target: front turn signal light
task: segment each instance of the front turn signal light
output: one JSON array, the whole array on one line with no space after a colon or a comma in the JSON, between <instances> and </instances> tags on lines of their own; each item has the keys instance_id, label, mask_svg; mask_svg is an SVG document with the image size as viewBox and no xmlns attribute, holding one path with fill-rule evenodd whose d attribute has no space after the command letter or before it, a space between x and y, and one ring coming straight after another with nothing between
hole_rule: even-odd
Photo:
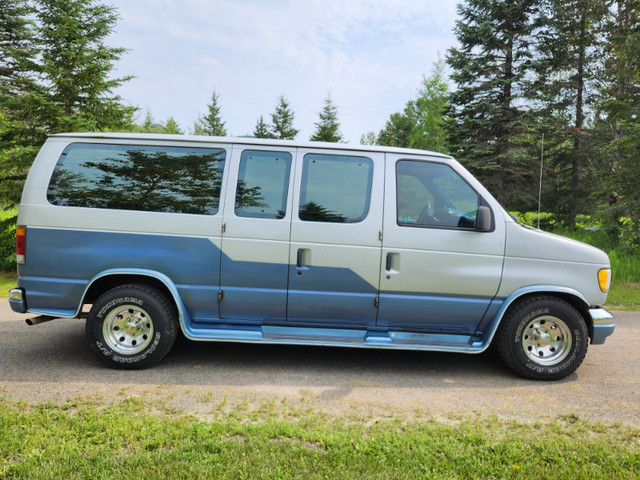
<instances>
[{"instance_id":1,"label":"front turn signal light","mask_svg":"<svg viewBox=\"0 0 640 480\"><path fill-rule=\"evenodd\" d=\"M602 292L607 293L609 289L610 285L611 277L611 269L602 269L598 271L598 278L599 286Z\"/></svg>"}]
</instances>

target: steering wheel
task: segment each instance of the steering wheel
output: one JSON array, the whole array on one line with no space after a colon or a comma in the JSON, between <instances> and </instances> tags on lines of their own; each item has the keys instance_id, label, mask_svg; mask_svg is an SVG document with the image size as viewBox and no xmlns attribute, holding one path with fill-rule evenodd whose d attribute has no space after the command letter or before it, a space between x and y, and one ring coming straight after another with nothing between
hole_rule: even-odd
<instances>
[{"instance_id":1,"label":"steering wheel","mask_svg":"<svg viewBox=\"0 0 640 480\"><path fill-rule=\"evenodd\" d=\"M417 224L424 225L436 225L440 222L434 215L432 202L426 202L426 203L417 219Z\"/></svg>"}]
</instances>

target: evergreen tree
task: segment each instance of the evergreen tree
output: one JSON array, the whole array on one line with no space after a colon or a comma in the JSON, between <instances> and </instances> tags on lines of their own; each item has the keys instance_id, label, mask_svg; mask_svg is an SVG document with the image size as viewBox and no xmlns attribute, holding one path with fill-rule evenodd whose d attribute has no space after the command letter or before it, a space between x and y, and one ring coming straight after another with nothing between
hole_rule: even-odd
<instances>
[{"instance_id":1,"label":"evergreen tree","mask_svg":"<svg viewBox=\"0 0 640 480\"><path fill-rule=\"evenodd\" d=\"M444 64L443 60L438 60L434 65L431 75L424 78L416 99L408 101L403 112L397 112L391 115L385 126L379 133L376 143L383 145L404 147L440 151L447 151L445 122L448 106L448 87L444 77Z\"/></svg>"},{"instance_id":2,"label":"evergreen tree","mask_svg":"<svg viewBox=\"0 0 640 480\"><path fill-rule=\"evenodd\" d=\"M524 134L527 126L527 113L523 106L534 50L533 39L537 26L534 20L539 13L540 0L468 0L458 5L459 19L454 30L461 47L448 50L447 61L453 70L451 77L457 86L451 95L451 120L447 124L450 142L455 153L503 204L512 208L529 208L537 198L537 189L532 190L535 159L526 154Z\"/></svg>"},{"instance_id":3,"label":"evergreen tree","mask_svg":"<svg viewBox=\"0 0 640 480\"><path fill-rule=\"evenodd\" d=\"M28 18L34 11L25 0L4 0L0 5L0 208L10 208L19 202L23 184L30 165L45 135L45 131L38 119L41 108L41 88L35 81L39 68L35 62L40 47L35 36L33 22Z\"/></svg>"},{"instance_id":4,"label":"evergreen tree","mask_svg":"<svg viewBox=\"0 0 640 480\"><path fill-rule=\"evenodd\" d=\"M211 102L208 106L208 111L207 115L201 116L199 117L194 126L194 134L197 135L222 136L226 136L227 132L225 128L225 123L222 119L219 104L218 106L219 97L214 89L211 99Z\"/></svg>"},{"instance_id":5,"label":"evergreen tree","mask_svg":"<svg viewBox=\"0 0 640 480\"><path fill-rule=\"evenodd\" d=\"M594 112L595 102L599 95L599 74L602 70L603 44L603 28L609 13L607 6L602 0L549 0L545 10L547 17L541 17L543 28L540 35L543 40L538 47L540 61L534 62L536 73L534 100L541 103L542 108L535 112L546 139L552 149L547 157L553 170L552 185L552 198L546 202L569 227L575 227L578 211L589 209L592 204L584 181L589 165L588 159L593 157L597 149L592 134L593 118L589 118L589 112Z\"/></svg>"},{"instance_id":6,"label":"evergreen tree","mask_svg":"<svg viewBox=\"0 0 640 480\"><path fill-rule=\"evenodd\" d=\"M274 138L274 137L270 130L268 125L264 121L263 115L260 115L259 119L257 120L256 125L253 132L253 136L256 138Z\"/></svg>"},{"instance_id":7,"label":"evergreen tree","mask_svg":"<svg viewBox=\"0 0 640 480\"><path fill-rule=\"evenodd\" d=\"M283 94L278 99L278 103L274 112L271 116L272 120L272 124L270 129L274 137L278 139L287 139L294 140L299 131L293 127L294 114Z\"/></svg>"},{"instance_id":8,"label":"evergreen tree","mask_svg":"<svg viewBox=\"0 0 640 480\"><path fill-rule=\"evenodd\" d=\"M365 134L362 134L360 140L360 144L365 145L376 145L377 143L377 137L375 133L376 132L370 131Z\"/></svg>"},{"instance_id":9,"label":"evergreen tree","mask_svg":"<svg viewBox=\"0 0 640 480\"><path fill-rule=\"evenodd\" d=\"M0 5L0 93L18 96L34 85L33 76L36 70L35 58L38 53L38 46L35 42L33 22L28 17L33 14L33 8L24 0L4 0Z\"/></svg>"},{"instance_id":10,"label":"evergreen tree","mask_svg":"<svg viewBox=\"0 0 640 480\"><path fill-rule=\"evenodd\" d=\"M154 120L150 110L146 110L145 117L143 123L140 125L134 125L134 131L142 133L159 133L155 130L160 126Z\"/></svg>"},{"instance_id":11,"label":"evergreen tree","mask_svg":"<svg viewBox=\"0 0 640 480\"><path fill-rule=\"evenodd\" d=\"M411 141L411 136L417 123L415 109L415 102L411 99L405 107L404 112L397 112L392 114L382 130L378 133L377 144L379 145L403 147L410 147Z\"/></svg>"},{"instance_id":12,"label":"evergreen tree","mask_svg":"<svg viewBox=\"0 0 640 480\"><path fill-rule=\"evenodd\" d=\"M613 15L609 17L605 26L606 38L604 80L606 87L602 93L599 106L602 110L602 118L599 123L608 133L609 143L601 142L604 146L600 169L602 173L600 180L607 199L605 217L620 230L620 235L624 245L631 251L640 249L640 167L640 75L640 0L618 0L613 3Z\"/></svg>"},{"instance_id":13,"label":"evergreen tree","mask_svg":"<svg viewBox=\"0 0 640 480\"><path fill-rule=\"evenodd\" d=\"M122 106L119 97L113 95L111 91L129 78L108 79L114 63L122 54L124 49L106 47L102 41L111 33L117 19L113 8L82 0L53 0L30 2L22 0L4 0L0 4L0 109L2 121L0 128L0 199L3 206L10 207L18 203L25 178L31 163L47 134L68 130L100 130L129 129L134 108Z\"/></svg>"},{"instance_id":14,"label":"evergreen tree","mask_svg":"<svg viewBox=\"0 0 640 480\"><path fill-rule=\"evenodd\" d=\"M104 42L113 29L118 18L114 8L88 0L37 0L38 35L42 44L41 73L46 78L47 90L45 95L46 111L43 120L51 133L66 131L79 131L127 128L135 108L122 105L120 97L114 95L113 90L132 77L109 78L115 63L125 52L124 48L107 47Z\"/></svg>"},{"instance_id":15,"label":"evergreen tree","mask_svg":"<svg viewBox=\"0 0 640 480\"><path fill-rule=\"evenodd\" d=\"M337 115L337 108L333 103L329 94L324 102L325 104L319 115L319 121L315 123L316 129L312 136L310 138L311 141L318 141L339 143L345 141L341 133Z\"/></svg>"},{"instance_id":16,"label":"evergreen tree","mask_svg":"<svg viewBox=\"0 0 640 480\"><path fill-rule=\"evenodd\" d=\"M430 76L423 79L423 84L415 103L416 124L410 135L410 148L416 148L444 152L448 151L445 126L449 93L444 71L444 61L440 58L434 65Z\"/></svg>"},{"instance_id":17,"label":"evergreen tree","mask_svg":"<svg viewBox=\"0 0 640 480\"><path fill-rule=\"evenodd\" d=\"M185 134L184 133L184 132L180 127L176 121L171 115L167 120L164 126L164 130L162 133L181 135Z\"/></svg>"},{"instance_id":18,"label":"evergreen tree","mask_svg":"<svg viewBox=\"0 0 640 480\"><path fill-rule=\"evenodd\" d=\"M169 117L165 123L159 122L156 121L149 110L147 110L144 120L142 124L133 126L133 131L141 133L171 134L183 135L184 133L172 116Z\"/></svg>"}]
</instances>

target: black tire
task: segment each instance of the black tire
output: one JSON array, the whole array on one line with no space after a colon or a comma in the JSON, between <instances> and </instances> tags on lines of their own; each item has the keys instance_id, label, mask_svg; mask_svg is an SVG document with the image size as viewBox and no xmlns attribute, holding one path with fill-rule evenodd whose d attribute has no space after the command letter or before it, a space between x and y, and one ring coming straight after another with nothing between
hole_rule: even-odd
<instances>
[{"instance_id":1,"label":"black tire","mask_svg":"<svg viewBox=\"0 0 640 480\"><path fill-rule=\"evenodd\" d=\"M178 331L178 316L175 306L163 293L151 287L135 284L129 284L112 289L106 292L95 301L86 322L86 334L90 347L102 361L112 367L124 369L142 369L153 365L163 358L171 349L176 339Z\"/></svg>"},{"instance_id":2,"label":"black tire","mask_svg":"<svg viewBox=\"0 0 640 480\"><path fill-rule=\"evenodd\" d=\"M503 360L513 371L526 378L540 380L555 380L563 378L571 374L580 366L587 352L589 339L587 325L577 309L567 302L558 298L549 296L538 296L525 299L510 308L497 331L496 340L497 346Z\"/></svg>"}]
</instances>

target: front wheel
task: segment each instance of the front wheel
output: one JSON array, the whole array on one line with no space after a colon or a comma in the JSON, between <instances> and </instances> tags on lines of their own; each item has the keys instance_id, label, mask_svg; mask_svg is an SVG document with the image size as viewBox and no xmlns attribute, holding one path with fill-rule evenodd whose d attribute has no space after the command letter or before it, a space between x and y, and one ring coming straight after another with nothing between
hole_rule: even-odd
<instances>
[{"instance_id":1,"label":"front wheel","mask_svg":"<svg viewBox=\"0 0 640 480\"><path fill-rule=\"evenodd\" d=\"M139 369L148 367L156 363L166 355L173 345L177 336L178 324L176 309L163 293L153 288L136 284L117 287L104 293L94 304L87 319L86 334L90 346L100 359L112 367L128 369Z\"/></svg>"},{"instance_id":2,"label":"front wheel","mask_svg":"<svg viewBox=\"0 0 640 480\"><path fill-rule=\"evenodd\" d=\"M496 336L498 350L507 365L517 373L526 378L542 380L554 380L563 378L574 372L581 364L586 354L588 346L588 332L586 323L576 308L564 300L547 296L527 298L514 306L504 318Z\"/></svg>"}]
</instances>

